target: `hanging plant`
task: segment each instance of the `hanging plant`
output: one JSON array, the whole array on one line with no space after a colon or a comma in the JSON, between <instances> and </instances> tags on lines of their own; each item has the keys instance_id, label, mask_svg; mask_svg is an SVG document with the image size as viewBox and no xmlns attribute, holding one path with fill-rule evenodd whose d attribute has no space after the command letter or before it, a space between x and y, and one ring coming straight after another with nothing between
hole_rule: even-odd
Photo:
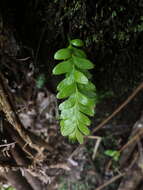
<instances>
[{"instance_id":1,"label":"hanging plant","mask_svg":"<svg viewBox=\"0 0 143 190\"><path fill-rule=\"evenodd\" d=\"M65 78L58 84L57 89L58 92L57 97L59 99L67 99L59 105L60 114L60 118L61 134L64 136L68 136L71 141L77 139L79 143L83 144L83 139L84 135L89 135L90 131L87 127L92 123L89 117L94 115L94 112L96 100L96 89L94 84L89 80L93 77L88 70L94 67L93 63L89 60L88 60L86 55L84 51L78 48L83 47L83 42L79 39L74 39L69 42L69 47L58 50L55 54L54 57L55 60L60 60L61 62L55 66L53 70L53 74L56 75L64 74Z\"/></svg>"}]
</instances>

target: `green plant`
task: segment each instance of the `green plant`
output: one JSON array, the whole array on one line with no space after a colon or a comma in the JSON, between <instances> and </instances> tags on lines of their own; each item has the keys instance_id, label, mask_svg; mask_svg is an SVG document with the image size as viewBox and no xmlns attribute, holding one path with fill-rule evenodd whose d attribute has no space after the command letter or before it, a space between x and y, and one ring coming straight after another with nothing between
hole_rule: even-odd
<instances>
[{"instance_id":1,"label":"green plant","mask_svg":"<svg viewBox=\"0 0 143 190\"><path fill-rule=\"evenodd\" d=\"M0 186L0 190L15 190L15 188L11 187L12 186L6 187Z\"/></svg>"},{"instance_id":2,"label":"green plant","mask_svg":"<svg viewBox=\"0 0 143 190\"><path fill-rule=\"evenodd\" d=\"M71 141L77 139L82 145L84 135L89 135L90 131L87 126L91 124L89 117L94 115L94 111L96 100L96 89L94 85L90 80L92 76L88 70L93 68L94 66L91 61L88 60L86 55L84 51L78 48L83 47L83 42L79 39L69 40L69 47L58 50L55 54L54 57L55 60L64 60L57 65L53 70L53 74L57 75L64 74L66 78L60 82L57 87L58 92L57 97L59 99L67 99L58 106L61 112L60 117L61 134L64 136L68 136Z\"/></svg>"},{"instance_id":3,"label":"green plant","mask_svg":"<svg viewBox=\"0 0 143 190\"><path fill-rule=\"evenodd\" d=\"M120 156L120 152L115 150L106 150L105 153L105 155L112 157L114 161L119 161Z\"/></svg>"}]
</instances>

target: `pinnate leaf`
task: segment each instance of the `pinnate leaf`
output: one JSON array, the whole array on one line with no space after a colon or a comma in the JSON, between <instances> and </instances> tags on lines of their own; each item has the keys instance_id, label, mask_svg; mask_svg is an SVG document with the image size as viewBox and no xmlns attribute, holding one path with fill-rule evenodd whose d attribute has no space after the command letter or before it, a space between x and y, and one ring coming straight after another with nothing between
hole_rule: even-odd
<instances>
[{"instance_id":1,"label":"pinnate leaf","mask_svg":"<svg viewBox=\"0 0 143 190\"><path fill-rule=\"evenodd\" d=\"M53 74L57 75L61 74L65 74L65 79L60 82L57 87L58 93L56 97L60 99L69 98L59 105L59 108L61 112L60 117L61 134L64 136L68 136L70 140L74 141L77 139L80 144L82 144L84 139L84 135L89 135L90 131L87 126L91 124L89 117L94 115L94 111L96 95L96 89L93 83L92 84L89 80L93 77L88 70L94 67L93 63L86 58L87 57L84 51L75 47L83 47L83 42L79 39L75 39L70 41L68 48L61 49L55 53L54 58L57 60L65 60L57 64L53 70Z\"/></svg>"}]
</instances>

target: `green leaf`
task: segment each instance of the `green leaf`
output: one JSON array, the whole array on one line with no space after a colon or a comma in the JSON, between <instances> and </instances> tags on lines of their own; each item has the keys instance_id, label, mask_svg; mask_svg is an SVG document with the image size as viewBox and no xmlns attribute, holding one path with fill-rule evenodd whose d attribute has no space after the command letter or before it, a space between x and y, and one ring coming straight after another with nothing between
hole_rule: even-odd
<instances>
[{"instance_id":1,"label":"green leaf","mask_svg":"<svg viewBox=\"0 0 143 190\"><path fill-rule=\"evenodd\" d=\"M57 87L57 90L61 90L66 87L74 83L74 79L70 76L66 78L59 83Z\"/></svg>"},{"instance_id":2,"label":"green leaf","mask_svg":"<svg viewBox=\"0 0 143 190\"><path fill-rule=\"evenodd\" d=\"M85 135L89 135L90 134L90 130L83 124L81 122L78 126L79 130Z\"/></svg>"},{"instance_id":3,"label":"green leaf","mask_svg":"<svg viewBox=\"0 0 143 190\"><path fill-rule=\"evenodd\" d=\"M73 56L73 61L76 66L81 69L90 69L94 68L94 66L91 61L90 61L87 59L75 56Z\"/></svg>"},{"instance_id":4,"label":"green leaf","mask_svg":"<svg viewBox=\"0 0 143 190\"><path fill-rule=\"evenodd\" d=\"M114 156L114 158L113 156L114 161L119 161L120 157L120 152L118 150L117 152Z\"/></svg>"},{"instance_id":5,"label":"green leaf","mask_svg":"<svg viewBox=\"0 0 143 190\"><path fill-rule=\"evenodd\" d=\"M75 115L75 110L76 112L75 107L71 107L73 108L66 109L61 111L61 113L60 118L63 119L69 119L70 117L70 120L72 116Z\"/></svg>"},{"instance_id":6,"label":"green leaf","mask_svg":"<svg viewBox=\"0 0 143 190\"><path fill-rule=\"evenodd\" d=\"M79 130L77 128L76 133L76 137L79 143L82 144L83 144L83 136Z\"/></svg>"},{"instance_id":7,"label":"green leaf","mask_svg":"<svg viewBox=\"0 0 143 190\"><path fill-rule=\"evenodd\" d=\"M76 48L72 48L73 52L73 55L83 58L86 58L87 57L84 51Z\"/></svg>"},{"instance_id":8,"label":"green leaf","mask_svg":"<svg viewBox=\"0 0 143 190\"><path fill-rule=\"evenodd\" d=\"M87 115L92 116L94 115L94 105L90 107L82 105L83 104L79 104L79 110L83 113Z\"/></svg>"},{"instance_id":9,"label":"green leaf","mask_svg":"<svg viewBox=\"0 0 143 190\"><path fill-rule=\"evenodd\" d=\"M86 88L84 89L80 89L79 91L83 94L89 99L93 99L95 101L97 99L97 95L96 92L95 92L91 90L87 90Z\"/></svg>"},{"instance_id":10,"label":"green leaf","mask_svg":"<svg viewBox=\"0 0 143 190\"><path fill-rule=\"evenodd\" d=\"M96 91L96 89L95 85L91 82L89 81L86 85L80 84L79 83L79 88L85 90L86 89L88 91Z\"/></svg>"},{"instance_id":11,"label":"green leaf","mask_svg":"<svg viewBox=\"0 0 143 190\"><path fill-rule=\"evenodd\" d=\"M77 92L77 94L78 102L79 102L84 105L88 105L88 98L86 96L79 92Z\"/></svg>"},{"instance_id":12,"label":"green leaf","mask_svg":"<svg viewBox=\"0 0 143 190\"><path fill-rule=\"evenodd\" d=\"M120 156L120 152L115 150L107 150L103 153L106 153L104 154L113 158L113 160L118 161Z\"/></svg>"},{"instance_id":13,"label":"green leaf","mask_svg":"<svg viewBox=\"0 0 143 190\"><path fill-rule=\"evenodd\" d=\"M69 96L75 92L75 85L73 82L71 85L63 87L61 91L60 89L60 91L57 95L57 98L60 99L65 98Z\"/></svg>"},{"instance_id":14,"label":"green leaf","mask_svg":"<svg viewBox=\"0 0 143 190\"><path fill-rule=\"evenodd\" d=\"M61 125L61 132L63 136L67 136L70 135L75 130L75 126L74 125L73 126L71 122L69 122L70 123L70 125L65 124L66 121L63 120L60 122L60 125ZM69 121L69 120L68 121Z\"/></svg>"},{"instance_id":15,"label":"green leaf","mask_svg":"<svg viewBox=\"0 0 143 190\"><path fill-rule=\"evenodd\" d=\"M77 99L79 103L80 103L86 106L90 106L89 107L94 105L94 101L95 103L94 99L89 98L87 97L83 94L79 92L77 92L77 98L79 99Z\"/></svg>"},{"instance_id":16,"label":"green leaf","mask_svg":"<svg viewBox=\"0 0 143 190\"><path fill-rule=\"evenodd\" d=\"M77 83L86 84L88 83L88 78L82 73L76 70L74 72L74 78Z\"/></svg>"},{"instance_id":17,"label":"green leaf","mask_svg":"<svg viewBox=\"0 0 143 190\"><path fill-rule=\"evenodd\" d=\"M71 64L72 60L71 59L60 63L54 67L53 72L53 74L57 75L69 72L71 72L72 68L72 62Z\"/></svg>"},{"instance_id":18,"label":"green leaf","mask_svg":"<svg viewBox=\"0 0 143 190\"><path fill-rule=\"evenodd\" d=\"M97 98L96 88L95 87L93 83L89 82L87 82L89 83L85 85L83 84L78 84L79 91L83 94L88 98L96 100Z\"/></svg>"},{"instance_id":19,"label":"green leaf","mask_svg":"<svg viewBox=\"0 0 143 190\"><path fill-rule=\"evenodd\" d=\"M73 106L75 103L75 97L70 97L70 98L59 105L59 109L62 110L67 109L73 107Z\"/></svg>"},{"instance_id":20,"label":"green leaf","mask_svg":"<svg viewBox=\"0 0 143 190\"><path fill-rule=\"evenodd\" d=\"M78 39L75 39L70 41L72 45L77 46L75 47L80 47L84 46L84 44L82 40Z\"/></svg>"},{"instance_id":21,"label":"green leaf","mask_svg":"<svg viewBox=\"0 0 143 190\"><path fill-rule=\"evenodd\" d=\"M84 139L84 135L89 135L90 131L87 126L91 124L89 117L94 115L94 111L96 96L96 89L93 83L92 84L89 80L92 76L88 70L94 67L93 63L86 59L86 55L83 50L76 48L83 46L83 42L79 39L75 39L70 41L68 48L61 49L55 53L54 58L58 60L65 60L54 67L53 74L59 75L60 74L65 74L65 79L60 82L57 87L58 92L57 97L58 99L69 98L63 102L58 106L61 112L59 118L61 119L60 123L61 129L61 134L64 136L68 136L70 140L75 141L76 139L82 144Z\"/></svg>"},{"instance_id":22,"label":"green leaf","mask_svg":"<svg viewBox=\"0 0 143 190\"><path fill-rule=\"evenodd\" d=\"M68 48L64 48L59 50L54 54L54 59L59 60L64 60L70 58L72 54L71 50Z\"/></svg>"},{"instance_id":23,"label":"green leaf","mask_svg":"<svg viewBox=\"0 0 143 190\"><path fill-rule=\"evenodd\" d=\"M81 70L81 71L88 79L92 79L92 74L87 70Z\"/></svg>"},{"instance_id":24,"label":"green leaf","mask_svg":"<svg viewBox=\"0 0 143 190\"><path fill-rule=\"evenodd\" d=\"M69 139L71 142L75 142L76 140L76 134L75 130L69 135Z\"/></svg>"},{"instance_id":25,"label":"green leaf","mask_svg":"<svg viewBox=\"0 0 143 190\"><path fill-rule=\"evenodd\" d=\"M4 188L4 190L16 190L16 189L10 186L11 187Z\"/></svg>"},{"instance_id":26,"label":"green leaf","mask_svg":"<svg viewBox=\"0 0 143 190\"><path fill-rule=\"evenodd\" d=\"M105 155L112 157L118 152L115 150L106 150L105 153Z\"/></svg>"},{"instance_id":27,"label":"green leaf","mask_svg":"<svg viewBox=\"0 0 143 190\"><path fill-rule=\"evenodd\" d=\"M78 116L78 121L84 124L85 125L89 126L91 123L91 122L88 117L81 113L79 113Z\"/></svg>"}]
</instances>

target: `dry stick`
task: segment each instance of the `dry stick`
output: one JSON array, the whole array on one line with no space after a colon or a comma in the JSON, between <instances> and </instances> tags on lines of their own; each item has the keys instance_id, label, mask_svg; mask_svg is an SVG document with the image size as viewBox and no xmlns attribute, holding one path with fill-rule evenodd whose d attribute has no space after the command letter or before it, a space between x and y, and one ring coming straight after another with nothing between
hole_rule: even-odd
<instances>
[{"instance_id":1,"label":"dry stick","mask_svg":"<svg viewBox=\"0 0 143 190\"><path fill-rule=\"evenodd\" d=\"M119 152L121 152L126 149L129 145L138 140L140 136L143 132L143 129L139 131L138 134L133 137L121 148Z\"/></svg>"},{"instance_id":2,"label":"dry stick","mask_svg":"<svg viewBox=\"0 0 143 190\"><path fill-rule=\"evenodd\" d=\"M95 189L97 190L101 190L110 184L114 182L118 179L124 176L125 174L126 173L122 173L112 178L108 181L102 185Z\"/></svg>"},{"instance_id":3,"label":"dry stick","mask_svg":"<svg viewBox=\"0 0 143 190\"><path fill-rule=\"evenodd\" d=\"M13 146L17 143L15 142L11 142L13 143L9 143L0 145L0 147L2 147Z\"/></svg>"},{"instance_id":4,"label":"dry stick","mask_svg":"<svg viewBox=\"0 0 143 190\"><path fill-rule=\"evenodd\" d=\"M95 159L98 148L102 139L101 137L95 136L88 136L88 139L96 139L96 141L93 152L92 159L93 161Z\"/></svg>"},{"instance_id":5,"label":"dry stick","mask_svg":"<svg viewBox=\"0 0 143 190\"><path fill-rule=\"evenodd\" d=\"M96 144L95 142L94 152L93 150L92 160L94 160L95 159L98 148L102 139L101 137L98 137Z\"/></svg>"},{"instance_id":6,"label":"dry stick","mask_svg":"<svg viewBox=\"0 0 143 190\"><path fill-rule=\"evenodd\" d=\"M101 128L110 120L116 115L130 102L139 92L140 91L143 89L143 81L133 92L119 107L108 117L104 120L102 120L104 121L100 123L92 132L93 133L97 132L100 128Z\"/></svg>"}]
</instances>

